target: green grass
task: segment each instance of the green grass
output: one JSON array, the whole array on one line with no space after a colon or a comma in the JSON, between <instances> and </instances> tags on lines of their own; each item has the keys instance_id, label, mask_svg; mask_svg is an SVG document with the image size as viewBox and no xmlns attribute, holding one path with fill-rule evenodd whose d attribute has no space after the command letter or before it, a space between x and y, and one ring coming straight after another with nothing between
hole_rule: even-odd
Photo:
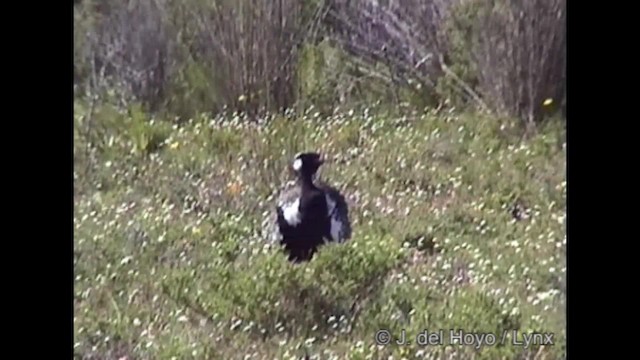
<instances>
[{"instance_id":1,"label":"green grass","mask_svg":"<svg viewBox=\"0 0 640 360\"><path fill-rule=\"evenodd\" d=\"M75 235L75 351L77 359L292 359L305 355L318 359L555 359L565 358L565 211L566 195L564 129L550 124L523 141L514 122L473 115L425 114L398 118L367 112L346 112L324 120L309 114L294 121L278 117L264 124L251 124L231 115L216 119L198 118L177 127L159 119L149 119L139 111L123 113L102 106L89 115L86 105L76 104L74 217ZM339 187L349 198L355 237L344 245L326 246L312 262L297 266L288 263L283 255L263 241L263 220L273 206L273 190L290 178L285 168L294 152L310 149L325 153L332 160L321 170L321 176ZM412 338L423 331L449 333L449 329L495 334L499 343L503 332L517 330L519 335L537 332L554 334L554 345L513 345L510 337L507 344L482 347L467 346L375 345L374 336L380 328ZM523 216L514 216L516 205Z\"/></svg>"}]
</instances>

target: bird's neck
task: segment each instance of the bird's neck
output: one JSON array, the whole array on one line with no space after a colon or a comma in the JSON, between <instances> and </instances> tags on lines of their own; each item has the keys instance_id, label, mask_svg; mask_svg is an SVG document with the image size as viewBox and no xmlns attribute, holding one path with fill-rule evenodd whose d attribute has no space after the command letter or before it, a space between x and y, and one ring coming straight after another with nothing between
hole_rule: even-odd
<instances>
[{"instance_id":1,"label":"bird's neck","mask_svg":"<svg viewBox=\"0 0 640 360\"><path fill-rule=\"evenodd\" d=\"M298 183L302 188L306 190L315 189L315 186L313 182L313 175L311 174L301 174L298 178Z\"/></svg>"}]
</instances>

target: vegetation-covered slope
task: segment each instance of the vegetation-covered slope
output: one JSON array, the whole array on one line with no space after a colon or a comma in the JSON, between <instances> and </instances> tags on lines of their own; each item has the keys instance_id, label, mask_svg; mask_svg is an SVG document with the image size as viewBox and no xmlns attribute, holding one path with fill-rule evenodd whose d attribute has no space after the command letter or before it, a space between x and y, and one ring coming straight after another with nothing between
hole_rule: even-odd
<instances>
[{"instance_id":1,"label":"vegetation-covered slope","mask_svg":"<svg viewBox=\"0 0 640 360\"><path fill-rule=\"evenodd\" d=\"M566 243L565 228L565 135L559 125L549 125L528 139L521 139L515 123L476 115L416 114L400 118L373 111L339 113L328 119L316 118L312 112L294 122L280 117L258 125L227 115L216 119L200 117L178 126L133 110L126 115L104 106L91 112L79 101L76 106L74 183L75 353L82 359L264 359L298 358L307 352L312 359L372 359L385 358L556 359L564 357ZM355 237L345 245L326 246L311 263L295 266L262 239L264 213L273 209L272 194L289 176L285 169L294 152L311 149L325 153L331 161L321 170L321 176L341 188L350 202ZM495 334L499 343L505 331L517 330L520 343L524 333L553 333L554 345L515 345L509 336L504 346L466 346L376 345L375 334L382 328L399 337L403 328L409 341L422 331L444 331L446 345L450 329Z\"/></svg>"}]
</instances>

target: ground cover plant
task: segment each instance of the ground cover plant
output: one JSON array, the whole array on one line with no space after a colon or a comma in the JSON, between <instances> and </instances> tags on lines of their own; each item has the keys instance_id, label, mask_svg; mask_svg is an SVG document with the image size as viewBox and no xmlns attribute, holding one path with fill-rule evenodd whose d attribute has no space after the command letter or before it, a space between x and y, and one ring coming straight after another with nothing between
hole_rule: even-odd
<instances>
[{"instance_id":1,"label":"ground cover plant","mask_svg":"<svg viewBox=\"0 0 640 360\"><path fill-rule=\"evenodd\" d=\"M315 358L461 358L563 358L565 282L565 145L563 128L552 123L524 140L515 121L479 117L475 114L418 113L398 118L365 110L340 113L321 120L311 111L293 121L282 116L257 124L230 115L197 118L177 126L137 113L121 113L105 107L92 112L92 131L84 132L89 110L78 103L76 115L75 164L75 352L79 358L179 359L190 358L298 358L307 352ZM349 199L354 225L354 238L344 245L328 246L309 264L294 266L276 249L264 241L264 215L271 211L274 191L290 176L285 169L291 153L310 148L326 153L330 160L320 175L335 182ZM403 328L409 338L424 330L459 329L470 332L501 334L505 331L554 333L554 345L465 346L376 345L374 335L382 328L398 336Z\"/></svg>"},{"instance_id":2,"label":"ground cover plant","mask_svg":"<svg viewBox=\"0 0 640 360\"><path fill-rule=\"evenodd\" d=\"M74 0L74 358L80 359L565 359L566 243L565 0L379 0L214 0ZM354 234L347 243L323 246L311 262L294 265L267 238L277 192L293 174L287 169L297 151L319 151L327 160L318 174L346 195ZM468 334L463 345L452 343L451 332ZM412 343L397 344L401 337Z\"/></svg>"}]
</instances>

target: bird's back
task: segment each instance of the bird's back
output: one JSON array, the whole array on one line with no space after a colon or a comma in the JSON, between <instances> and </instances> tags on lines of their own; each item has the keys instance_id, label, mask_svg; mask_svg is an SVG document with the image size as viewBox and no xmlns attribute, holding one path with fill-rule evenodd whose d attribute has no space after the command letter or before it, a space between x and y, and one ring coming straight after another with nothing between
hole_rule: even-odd
<instances>
[{"instance_id":1,"label":"bird's back","mask_svg":"<svg viewBox=\"0 0 640 360\"><path fill-rule=\"evenodd\" d=\"M338 242L342 242L351 238L352 230L349 215L349 210L347 202L344 196L335 188L322 181L317 181L317 187L326 194L327 202L329 206L328 210L331 223L331 230L332 240Z\"/></svg>"}]
</instances>

